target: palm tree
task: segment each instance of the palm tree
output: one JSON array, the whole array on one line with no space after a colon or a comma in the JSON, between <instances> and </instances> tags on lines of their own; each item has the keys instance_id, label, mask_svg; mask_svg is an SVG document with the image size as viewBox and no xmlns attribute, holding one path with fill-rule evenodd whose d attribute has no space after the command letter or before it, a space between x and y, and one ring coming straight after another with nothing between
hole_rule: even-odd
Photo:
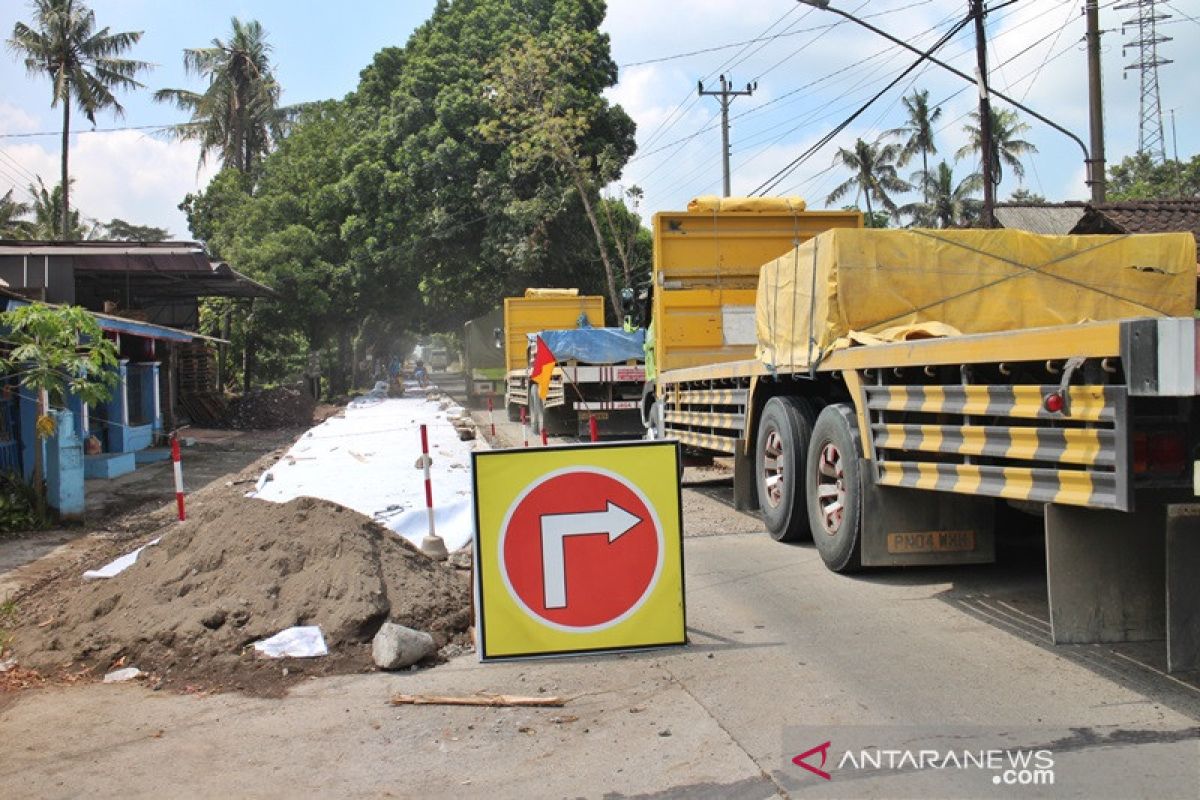
<instances>
[{"instance_id":1,"label":"palm tree","mask_svg":"<svg viewBox=\"0 0 1200 800\"><path fill-rule=\"evenodd\" d=\"M64 215L63 211L65 199L62 185L57 185L49 191L39 176L36 184L30 184L28 190L33 199L30 210L34 216L27 228L30 238L51 240L57 238L64 240L79 240L92 238L84 224L80 213L76 208L66 212L67 226L65 233L60 226Z\"/></svg>"},{"instance_id":2,"label":"palm tree","mask_svg":"<svg viewBox=\"0 0 1200 800\"><path fill-rule=\"evenodd\" d=\"M912 215L914 226L948 228L969 225L978 215L981 209L981 202L972 196L982 190L982 177L977 173L970 174L955 187L952 167L943 159L932 173L917 172L913 179L921 184L926 199L925 203L915 203L903 207L900 212Z\"/></svg>"},{"instance_id":3,"label":"palm tree","mask_svg":"<svg viewBox=\"0 0 1200 800\"><path fill-rule=\"evenodd\" d=\"M993 107L991 111L992 155L992 172L995 184L999 185L1002 175L1002 165L1007 164L1019 179L1023 179L1025 173L1021 157L1038 151L1035 145L1017 137L1029 130L1029 126L1019 120L1014 110ZM955 153L956 160L981 153L982 136L980 130L980 116L978 111L971 111L970 116L972 121L964 126L964 130L968 135L969 141Z\"/></svg>"},{"instance_id":4,"label":"palm tree","mask_svg":"<svg viewBox=\"0 0 1200 800\"><path fill-rule=\"evenodd\" d=\"M899 144L868 143L858 138L853 150L839 148L836 158L854 174L832 190L825 200L830 205L854 189L863 195L866 202L868 220L872 219L872 196L894 217L899 211L890 196L891 192L903 192L911 190L912 186L897 175L896 166L901 150Z\"/></svg>"},{"instance_id":5,"label":"palm tree","mask_svg":"<svg viewBox=\"0 0 1200 800\"><path fill-rule=\"evenodd\" d=\"M30 205L13 199L13 190L9 189L0 199L0 238L17 239L29 237L30 222L22 218L32 210Z\"/></svg>"},{"instance_id":6,"label":"palm tree","mask_svg":"<svg viewBox=\"0 0 1200 800\"><path fill-rule=\"evenodd\" d=\"M142 32L111 33L108 27L96 30L95 15L81 0L32 0L34 19L32 25L16 22L7 46L23 60L29 75L46 74L52 83L52 109L61 103L63 116L62 134L61 179L62 193L60 234L62 239L69 239L69 175L68 164L71 104L75 104L94 126L96 112L110 108L118 118L124 111L112 91L116 89L134 89L143 86L133 77L150 66L145 62L117 57L139 42Z\"/></svg>"},{"instance_id":7,"label":"palm tree","mask_svg":"<svg viewBox=\"0 0 1200 800\"><path fill-rule=\"evenodd\" d=\"M184 50L184 64L187 71L208 79L208 88L202 93L181 89L161 89L153 97L159 102L172 102L181 109L191 113L191 121L170 129L179 139L198 141L201 146L200 165L204 164L209 154L215 152L224 165L249 174L280 137L291 110L278 107L281 90L273 75L269 59L271 49L261 24L253 20L245 24L235 17L231 19L232 33L227 42L213 38L211 47Z\"/></svg>"},{"instance_id":8,"label":"palm tree","mask_svg":"<svg viewBox=\"0 0 1200 800\"><path fill-rule=\"evenodd\" d=\"M924 175L929 172L928 155L937 153L934 137L933 124L940 119L942 112L940 107L929 109L928 90L917 90L910 96L903 97L902 102L909 118L903 126L886 131L884 135L891 136L907 137L902 144L898 166L904 167L918 151L922 157L922 169L920 174ZM926 195L924 199L927 204L930 198Z\"/></svg>"}]
</instances>

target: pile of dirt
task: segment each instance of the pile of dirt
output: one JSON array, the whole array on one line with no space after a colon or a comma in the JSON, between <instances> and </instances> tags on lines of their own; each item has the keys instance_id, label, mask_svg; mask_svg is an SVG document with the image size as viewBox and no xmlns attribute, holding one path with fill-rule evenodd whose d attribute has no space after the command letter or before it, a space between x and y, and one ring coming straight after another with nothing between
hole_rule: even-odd
<instances>
[{"instance_id":1,"label":"pile of dirt","mask_svg":"<svg viewBox=\"0 0 1200 800\"><path fill-rule=\"evenodd\" d=\"M258 389L229 401L228 418L231 427L242 430L258 430L308 426L312 424L316 402L310 393L299 386L281 386L268 389Z\"/></svg>"},{"instance_id":2,"label":"pile of dirt","mask_svg":"<svg viewBox=\"0 0 1200 800\"><path fill-rule=\"evenodd\" d=\"M89 668L96 676L118 665L140 667L158 685L187 690L237 690L264 695L282 694L290 683L307 675L371 671L370 641L384 620L430 632L439 648L451 642L463 643L471 620L469 574L428 558L401 538L362 515L329 502L305 497L281 504L232 495L223 503L205 505L194 518L167 528L159 544L146 548L135 564L114 578L86 583L78 573L20 600L20 619L11 644L20 664L49 674ZM256 657L250 644L294 625L319 625L331 655L322 658L269 660Z\"/></svg>"}]
</instances>

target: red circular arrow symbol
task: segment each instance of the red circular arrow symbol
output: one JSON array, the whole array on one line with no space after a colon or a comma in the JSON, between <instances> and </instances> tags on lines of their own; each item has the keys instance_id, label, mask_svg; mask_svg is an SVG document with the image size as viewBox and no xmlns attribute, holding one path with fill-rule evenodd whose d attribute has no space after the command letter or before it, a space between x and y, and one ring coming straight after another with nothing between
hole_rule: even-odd
<instances>
[{"instance_id":1,"label":"red circular arrow symbol","mask_svg":"<svg viewBox=\"0 0 1200 800\"><path fill-rule=\"evenodd\" d=\"M648 595L659 575L663 554L662 533L656 517L639 490L616 475L590 469L571 469L546 476L525 490L508 513L500 541L501 572L514 599L533 617L562 629L584 631L615 625L634 611Z\"/></svg>"}]
</instances>

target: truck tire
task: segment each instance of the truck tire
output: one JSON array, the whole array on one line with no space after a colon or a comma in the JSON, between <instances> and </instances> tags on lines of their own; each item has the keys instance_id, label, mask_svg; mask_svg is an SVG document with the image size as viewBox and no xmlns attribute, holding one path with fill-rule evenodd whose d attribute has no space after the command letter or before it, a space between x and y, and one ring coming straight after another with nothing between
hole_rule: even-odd
<instances>
[{"instance_id":1,"label":"truck tire","mask_svg":"<svg viewBox=\"0 0 1200 800\"><path fill-rule=\"evenodd\" d=\"M520 422L520 407L518 404L510 402L506 404L507 417L510 422Z\"/></svg>"},{"instance_id":2,"label":"truck tire","mask_svg":"<svg viewBox=\"0 0 1200 800\"><path fill-rule=\"evenodd\" d=\"M758 428L755 452L756 482L761 513L769 534L777 541L786 542L802 541L810 537L809 520L805 498L804 468L816 409L807 399L794 397L773 397L765 404Z\"/></svg>"},{"instance_id":3,"label":"truck tire","mask_svg":"<svg viewBox=\"0 0 1200 800\"><path fill-rule=\"evenodd\" d=\"M862 448L853 409L847 404L834 404L822 409L814 426L806 463L805 478L809 525L815 545L826 566L834 572L843 573L858 570L861 564L861 530L864 476L861 469Z\"/></svg>"}]
</instances>

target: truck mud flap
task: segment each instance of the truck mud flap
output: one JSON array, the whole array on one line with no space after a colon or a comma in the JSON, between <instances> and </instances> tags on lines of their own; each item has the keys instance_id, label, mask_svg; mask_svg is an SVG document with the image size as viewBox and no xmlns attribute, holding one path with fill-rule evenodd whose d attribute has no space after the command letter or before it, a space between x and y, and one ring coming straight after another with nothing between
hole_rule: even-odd
<instances>
[{"instance_id":1,"label":"truck mud flap","mask_svg":"<svg viewBox=\"0 0 1200 800\"><path fill-rule=\"evenodd\" d=\"M1157 640L1166 640L1168 670L1173 672L1200 669L1200 585L1194 578L1200 571L1200 504L1142 503L1136 513L1083 509L1051 504L1046 507L1047 576L1052 638L1055 643L1091 644Z\"/></svg>"},{"instance_id":2,"label":"truck mud flap","mask_svg":"<svg viewBox=\"0 0 1200 800\"><path fill-rule=\"evenodd\" d=\"M995 560L994 516L996 503L992 499L913 489L903 489L876 485L873 481L864 480L861 538L861 562L864 567L990 563ZM871 463L861 460L862 475L870 475Z\"/></svg>"}]
</instances>

